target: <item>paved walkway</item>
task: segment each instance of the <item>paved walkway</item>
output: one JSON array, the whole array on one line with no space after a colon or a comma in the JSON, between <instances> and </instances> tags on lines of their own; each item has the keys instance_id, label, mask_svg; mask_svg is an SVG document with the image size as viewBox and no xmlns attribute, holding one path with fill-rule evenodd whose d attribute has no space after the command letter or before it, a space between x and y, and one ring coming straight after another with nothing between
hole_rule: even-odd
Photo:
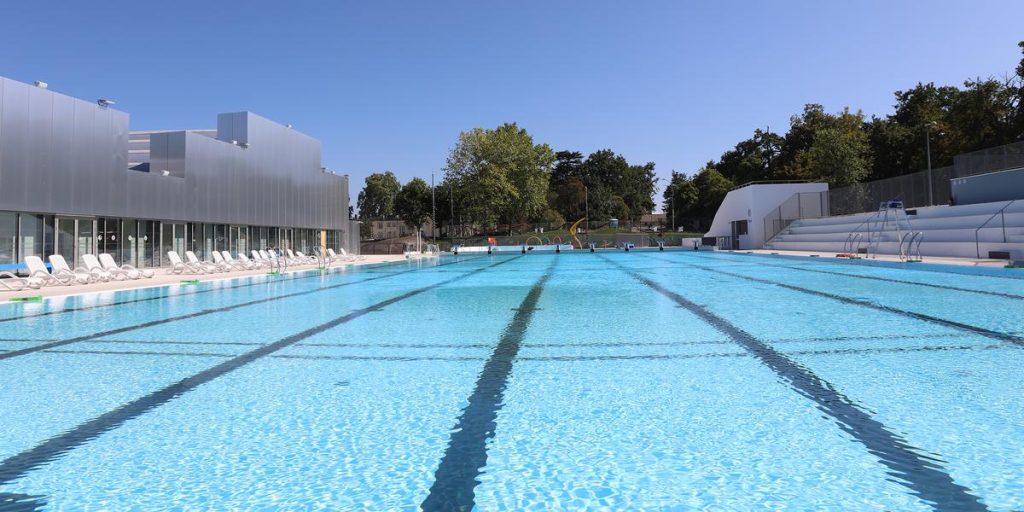
<instances>
[{"instance_id":1,"label":"paved walkway","mask_svg":"<svg viewBox=\"0 0 1024 512\"><path fill-rule=\"evenodd\" d=\"M81 285L59 286L45 286L39 289L30 289L16 292L0 291L0 303L5 303L14 298L39 296L48 297L123 290L130 289L165 286L178 284L184 280L214 281L249 276L266 274L267 270L263 269L240 271L224 272L213 274L168 274L166 268L157 268L153 278L134 280L104 282ZM367 255L362 260L352 263L333 263L330 267L335 268L345 265L362 265L405 260L403 255ZM317 265L297 265L288 267L287 273L313 269Z\"/></svg>"}]
</instances>

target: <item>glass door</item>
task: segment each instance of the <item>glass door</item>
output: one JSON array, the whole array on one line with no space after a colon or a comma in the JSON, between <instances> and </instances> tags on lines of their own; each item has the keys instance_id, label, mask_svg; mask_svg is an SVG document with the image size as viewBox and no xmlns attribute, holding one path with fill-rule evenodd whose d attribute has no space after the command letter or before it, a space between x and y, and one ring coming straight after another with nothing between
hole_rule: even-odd
<instances>
[{"instance_id":1,"label":"glass door","mask_svg":"<svg viewBox=\"0 0 1024 512\"><path fill-rule=\"evenodd\" d=\"M77 248L77 257L80 258L86 254L97 254L96 247L96 228L94 219L76 219L77 228L76 232Z\"/></svg>"},{"instance_id":2,"label":"glass door","mask_svg":"<svg viewBox=\"0 0 1024 512\"><path fill-rule=\"evenodd\" d=\"M120 225L120 220L112 218L97 219L97 248L100 253L109 253L120 265L121 253L119 249Z\"/></svg>"},{"instance_id":3,"label":"glass door","mask_svg":"<svg viewBox=\"0 0 1024 512\"><path fill-rule=\"evenodd\" d=\"M70 266L80 266L83 254L96 254L97 243L96 238L97 231L95 219L55 217L56 234L56 245L54 253L63 256ZM45 255L41 256L45 259Z\"/></svg>"},{"instance_id":4,"label":"glass door","mask_svg":"<svg viewBox=\"0 0 1024 512\"><path fill-rule=\"evenodd\" d=\"M56 241L55 254L59 254L67 261L70 266L74 267L79 265L75 253L75 219L65 218L56 218Z\"/></svg>"}]
</instances>

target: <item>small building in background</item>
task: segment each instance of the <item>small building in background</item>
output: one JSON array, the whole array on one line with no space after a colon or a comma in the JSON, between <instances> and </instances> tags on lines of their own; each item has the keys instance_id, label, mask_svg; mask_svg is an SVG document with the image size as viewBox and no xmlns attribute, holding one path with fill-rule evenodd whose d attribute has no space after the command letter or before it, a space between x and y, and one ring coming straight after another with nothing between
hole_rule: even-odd
<instances>
[{"instance_id":1,"label":"small building in background","mask_svg":"<svg viewBox=\"0 0 1024 512\"><path fill-rule=\"evenodd\" d=\"M363 222L370 224L369 239L376 240L381 240L406 237L415 235L416 231L414 227L410 227L405 221L396 219L377 220L373 219L364 219ZM421 228L422 233L429 238L433 225L432 221L427 220Z\"/></svg>"}]
</instances>

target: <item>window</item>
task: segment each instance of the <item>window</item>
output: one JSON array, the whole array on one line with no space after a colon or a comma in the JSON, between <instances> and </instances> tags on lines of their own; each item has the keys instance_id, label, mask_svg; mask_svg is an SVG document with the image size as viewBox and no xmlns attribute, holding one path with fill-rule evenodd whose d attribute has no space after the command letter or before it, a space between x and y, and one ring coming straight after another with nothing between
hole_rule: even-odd
<instances>
[{"instance_id":1,"label":"window","mask_svg":"<svg viewBox=\"0 0 1024 512\"><path fill-rule=\"evenodd\" d=\"M38 256L44 258L53 253L54 245L54 218L51 216L20 214L20 221L21 232L20 255L16 260L23 261L26 256Z\"/></svg>"},{"instance_id":2,"label":"window","mask_svg":"<svg viewBox=\"0 0 1024 512\"><path fill-rule=\"evenodd\" d=\"M99 252L110 254L120 265L121 251L118 249L120 236L120 220L112 218L102 218L97 220L97 244Z\"/></svg>"},{"instance_id":3,"label":"window","mask_svg":"<svg viewBox=\"0 0 1024 512\"><path fill-rule=\"evenodd\" d=\"M13 264L18 262L16 251L18 215L14 213L0 212L0 264Z\"/></svg>"}]
</instances>

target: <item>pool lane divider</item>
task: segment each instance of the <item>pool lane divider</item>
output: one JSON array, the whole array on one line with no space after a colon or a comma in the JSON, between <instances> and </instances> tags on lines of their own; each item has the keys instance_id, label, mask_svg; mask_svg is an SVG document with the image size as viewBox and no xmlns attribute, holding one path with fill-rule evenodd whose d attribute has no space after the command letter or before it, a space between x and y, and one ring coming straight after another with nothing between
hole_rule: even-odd
<instances>
[{"instance_id":1,"label":"pool lane divider","mask_svg":"<svg viewBox=\"0 0 1024 512\"><path fill-rule=\"evenodd\" d=\"M248 276L240 276L233 279L244 279L248 281L238 284L201 290L188 293L164 294L148 297L87 306L76 308L68 308L59 310L42 312L34 314L0 318L0 323L61 314L146 302L169 298L186 297L203 294L257 286L288 281L293 281L316 278L322 278L322 273L307 276L312 270L294 272L296 276L280 279L253 281L251 277L259 277L258 275ZM454 264L481 258L483 256L477 256L438 264L426 268L432 268ZM365 265L362 269L384 267L402 262L392 262L388 263ZM359 268L357 267L337 267L341 271ZM150 289L168 289L167 285L149 288ZM355 275L369 272L364 271L350 274ZM418 269L412 269L397 272L401 273ZM121 291L133 291L131 288Z\"/></svg>"},{"instance_id":2,"label":"pool lane divider","mask_svg":"<svg viewBox=\"0 0 1024 512\"><path fill-rule=\"evenodd\" d=\"M890 429L814 373L722 317L652 280L605 257L601 256L640 283L671 300L729 337L786 382L797 392L813 402L819 410L828 415L841 429L859 442L885 466L894 480L908 488L911 493L941 512L987 511L987 507L968 488L956 483L943 467L938 459L927 455Z\"/></svg>"},{"instance_id":3,"label":"pool lane divider","mask_svg":"<svg viewBox=\"0 0 1024 512\"><path fill-rule=\"evenodd\" d=\"M43 343L21 349L0 353L0 360L4 360L71 344L92 340L98 338L112 335L204 316L212 314L230 311L244 307L312 294L343 287L392 277L422 270L433 269L440 265L435 266L415 268L364 279L325 286L319 288L268 297L221 307L201 310L197 312L169 317L71 338ZM460 261L471 261L478 258L473 258ZM459 262L450 262L444 265L454 264Z\"/></svg>"},{"instance_id":4,"label":"pool lane divider","mask_svg":"<svg viewBox=\"0 0 1024 512\"><path fill-rule=\"evenodd\" d=\"M826 298L847 304L856 305L919 320L1010 343L1017 346L1024 346L1024 337L992 330L968 324L880 304L870 301L857 299L765 279L739 274L692 263L677 261L679 263L710 272L764 284L777 286L785 289Z\"/></svg>"},{"instance_id":5,"label":"pool lane divider","mask_svg":"<svg viewBox=\"0 0 1024 512\"><path fill-rule=\"evenodd\" d=\"M435 288L450 284L515 260L522 256L516 256L468 272L437 283L414 289L366 307L358 309L323 323L242 354L120 406L0 462L0 485L7 485L23 477L31 471L55 460L74 449L125 423L169 402L202 385L313 336L361 317L369 313L405 300Z\"/></svg>"},{"instance_id":6,"label":"pool lane divider","mask_svg":"<svg viewBox=\"0 0 1024 512\"><path fill-rule=\"evenodd\" d=\"M475 487L479 483L477 479L487 461L487 442L495 435L497 415L504 403L504 394L513 366L545 285L553 274L558 258L553 258L545 272L529 291L504 330L493 352L484 365L468 401L452 430L448 445L435 473L435 478L428 495L422 503L421 508L424 512L445 511L469 511L475 508Z\"/></svg>"}]
</instances>

